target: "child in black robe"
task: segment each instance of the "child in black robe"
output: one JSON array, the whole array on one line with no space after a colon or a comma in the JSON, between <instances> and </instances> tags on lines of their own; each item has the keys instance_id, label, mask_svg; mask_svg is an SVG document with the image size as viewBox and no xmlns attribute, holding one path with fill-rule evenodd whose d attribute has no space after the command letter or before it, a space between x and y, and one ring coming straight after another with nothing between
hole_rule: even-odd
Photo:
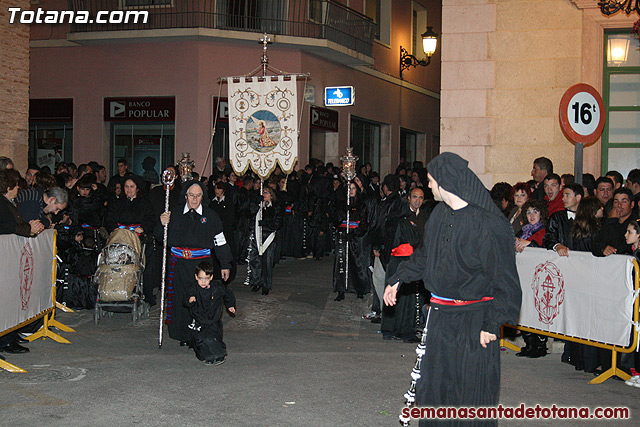
<instances>
[{"instance_id":1,"label":"child in black robe","mask_svg":"<svg viewBox=\"0 0 640 427\"><path fill-rule=\"evenodd\" d=\"M189 310L193 320L190 326L191 332L191 344L199 360L204 360L206 365L218 365L224 363L227 353L225 344L222 340L223 336L223 326L221 318L223 302L231 314L235 314L235 297L232 291L218 281L211 284L213 277L213 267L211 263L204 261L198 264L195 271L195 278L197 282L189 285L185 291L184 304Z\"/></svg>"}]
</instances>

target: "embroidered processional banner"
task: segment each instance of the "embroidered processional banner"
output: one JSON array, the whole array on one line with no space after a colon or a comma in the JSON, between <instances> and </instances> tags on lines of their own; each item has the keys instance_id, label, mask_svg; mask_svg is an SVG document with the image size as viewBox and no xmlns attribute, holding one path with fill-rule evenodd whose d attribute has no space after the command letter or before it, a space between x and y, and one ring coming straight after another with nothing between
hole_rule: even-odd
<instances>
[{"instance_id":1,"label":"embroidered processional banner","mask_svg":"<svg viewBox=\"0 0 640 427\"><path fill-rule=\"evenodd\" d=\"M294 76L268 76L264 77L241 78L239 82L234 82L232 77L228 78L229 92L229 112L230 162L236 174L243 175L249 166L263 179L269 176L278 163L285 174L291 173L297 160L298 148L298 122L296 81Z\"/></svg>"},{"instance_id":2,"label":"embroidered processional banner","mask_svg":"<svg viewBox=\"0 0 640 427\"><path fill-rule=\"evenodd\" d=\"M522 302L519 325L535 328L546 331L622 346L626 346L630 344L632 313L634 298L632 274L633 264L631 256L613 255L606 257L595 257L589 252L569 251L569 257L563 257L550 250L538 248L528 248L515 256L522 289Z\"/></svg>"}]
</instances>

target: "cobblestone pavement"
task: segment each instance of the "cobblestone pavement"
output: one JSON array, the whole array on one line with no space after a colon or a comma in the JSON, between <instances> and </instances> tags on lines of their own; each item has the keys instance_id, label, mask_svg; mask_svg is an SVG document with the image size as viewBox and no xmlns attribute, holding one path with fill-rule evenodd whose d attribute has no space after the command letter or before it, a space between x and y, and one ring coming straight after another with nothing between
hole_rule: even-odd
<instances>
[{"instance_id":1,"label":"cobblestone pavement","mask_svg":"<svg viewBox=\"0 0 640 427\"><path fill-rule=\"evenodd\" d=\"M22 355L5 355L8 360L28 370L27 374L11 374L0 370L0 410L2 425L20 426L47 425L90 425L289 426L395 426L410 379L409 374L415 360L415 345L394 341L383 341L376 325L362 319L370 299L359 300L351 293L340 303L334 302L331 288L332 256L321 260L284 260L274 269L274 289L267 297L252 292L243 284L242 268L232 286L237 298L237 315L233 318L225 315L225 339L229 353L226 363L219 366L206 366L165 334L163 349L157 347L159 311L155 306L150 316L133 326L130 315L117 313L94 324L92 312L58 313L57 319L76 329L77 333L60 333L73 342L68 346L44 339L29 344L30 353ZM517 359L511 351L503 351L501 404L515 406L524 403L528 405L627 406L635 419L640 412L640 391L614 379L596 386L586 384L592 377L560 362L558 352L539 359ZM557 420L501 421L501 425L555 425ZM566 425L609 425L612 421L565 421ZM637 425L632 421L617 421L614 425Z\"/></svg>"}]
</instances>

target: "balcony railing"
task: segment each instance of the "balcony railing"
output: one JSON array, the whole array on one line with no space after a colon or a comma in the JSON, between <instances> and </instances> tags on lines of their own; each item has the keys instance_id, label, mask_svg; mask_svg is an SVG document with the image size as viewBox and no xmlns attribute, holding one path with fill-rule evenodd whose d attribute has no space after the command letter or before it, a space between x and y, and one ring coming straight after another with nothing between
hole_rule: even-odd
<instances>
[{"instance_id":1,"label":"balcony railing","mask_svg":"<svg viewBox=\"0 0 640 427\"><path fill-rule=\"evenodd\" d=\"M93 23L71 25L71 33L191 28L204 28L250 32L324 39L328 40L367 56L371 56L373 40L377 32L377 25L369 18L339 3L329 0L151 0L69 0L69 8L74 11L88 11ZM127 12L148 11L147 23L138 22L104 23L95 23L98 11L122 11L125 19Z\"/></svg>"}]
</instances>

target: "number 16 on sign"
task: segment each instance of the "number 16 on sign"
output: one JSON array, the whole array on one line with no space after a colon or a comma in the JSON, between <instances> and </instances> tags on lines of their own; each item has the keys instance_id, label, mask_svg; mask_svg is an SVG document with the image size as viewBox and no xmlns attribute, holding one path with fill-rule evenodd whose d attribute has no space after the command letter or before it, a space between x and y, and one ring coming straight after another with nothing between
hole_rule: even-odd
<instances>
[{"instance_id":1,"label":"number 16 on sign","mask_svg":"<svg viewBox=\"0 0 640 427\"><path fill-rule=\"evenodd\" d=\"M566 91L561 100L559 110L560 125L565 135L575 146L575 162L574 173L576 182L582 184L583 148L596 142L601 135L604 127L605 119L604 103L601 96L596 89L589 85L581 83L571 87Z\"/></svg>"}]
</instances>

